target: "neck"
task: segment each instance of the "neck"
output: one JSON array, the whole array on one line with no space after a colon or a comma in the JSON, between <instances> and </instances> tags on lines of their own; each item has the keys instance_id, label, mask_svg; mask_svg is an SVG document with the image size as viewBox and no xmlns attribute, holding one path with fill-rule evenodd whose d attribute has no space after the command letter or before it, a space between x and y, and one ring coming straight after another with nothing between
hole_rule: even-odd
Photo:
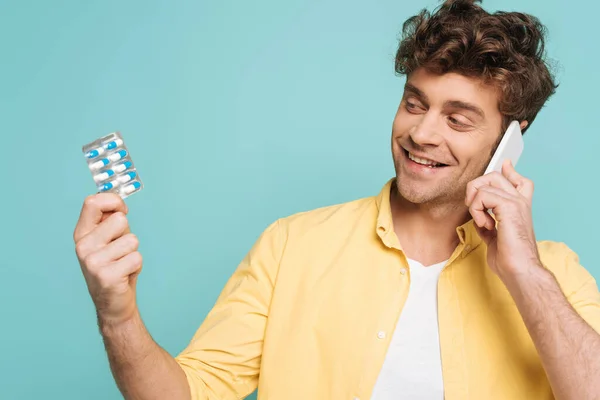
<instances>
[{"instance_id":1,"label":"neck","mask_svg":"<svg viewBox=\"0 0 600 400\"><path fill-rule=\"evenodd\" d=\"M425 265L431 265L448 259L460 241L455 229L466 222L471 218L467 208L464 204L455 203L435 204L416 204L408 201L400 195L393 184L390 194L390 200L394 229L403 250L407 257L415 260Z\"/></svg>"}]
</instances>

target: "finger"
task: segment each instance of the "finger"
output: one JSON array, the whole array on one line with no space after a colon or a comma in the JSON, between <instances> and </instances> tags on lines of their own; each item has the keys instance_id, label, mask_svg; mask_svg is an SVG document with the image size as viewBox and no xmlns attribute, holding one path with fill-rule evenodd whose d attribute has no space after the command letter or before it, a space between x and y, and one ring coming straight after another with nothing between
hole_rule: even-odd
<instances>
[{"instance_id":1,"label":"finger","mask_svg":"<svg viewBox=\"0 0 600 400\"><path fill-rule=\"evenodd\" d=\"M504 199L515 201L522 197L520 195L517 191L515 194L513 194L508 192L502 189L492 186L487 185L489 186L484 186L480 187L478 191L481 191L491 193L496 195Z\"/></svg>"},{"instance_id":2,"label":"finger","mask_svg":"<svg viewBox=\"0 0 600 400\"><path fill-rule=\"evenodd\" d=\"M117 261L123 257L133 252L137 251L139 244L137 237L133 233L129 233L113 241L106 246L86 257L86 262L85 263L88 269L95 270Z\"/></svg>"},{"instance_id":3,"label":"finger","mask_svg":"<svg viewBox=\"0 0 600 400\"><path fill-rule=\"evenodd\" d=\"M466 205L469 206L473 200L479 188L486 186L491 186L496 188L501 189L512 195L517 195L519 194L517 190L511 183L508 179L498 172L493 172L477 178L470 182L467 187L465 202Z\"/></svg>"},{"instance_id":4,"label":"finger","mask_svg":"<svg viewBox=\"0 0 600 400\"><path fill-rule=\"evenodd\" d=\"M129 280L130 283L136 282L130 278L136 278L141 270L142 262L142 258L140 253L136 251L127 255L119 260L95 271L92 273L100 286L107 289L114 287L125 280Z\"/></svg>"},{"instance_id":5,"label":"finger","mask_svg":"<svg viewBox=\"0 0 600 400\"><path fill-rule=\"evenodd\" d=\"M97 226L102 221L103 213L116 212L121 212L125 214L129 211L123 200L119 195L112 193L101 193L87 197L83 205L78 222L73 235L76 242L85 236Z\"/></svg>"},{"instance_id":6,"label":"finger","mask_svg":"<svg viewBox=\"0 0 600 400\"><path fill-rule=\"evenodd\" d=\"M115 239L129 233L129 226L126 216L121 212L116 212L101 223L93 230L77 242L76 249L76 253L80 259L85 259L91 254L101 249Z\"/></svg>"},{"instance_id":7,"label":"finger","mask_svg":"<svg viewBox=\"0 0 600 400\"><path fill-rule=\"evenodd\" d=\"M473 219L476 226L482 228L489 230L495 227L495 222L492 216L488 213L487 208L481 206L483 200L479 200L475 199L469 207L469 211Z\"/></svg>"},{"instance_id":8,"label":"finger","mask_svg":"<svg viewBox=\"0 0 600 400\"><path fill-rule=\"evenodd\" d=\"M495 227L493 230L487 230L489 229L478 227L480 226L475 225L475 229L478 234L486 244L487 245L489 245L493 239L495 239L497 235L497 231Z\"/></svg>"},{"instance_id":9,"label":"finger","mask_svg":"<svg viewBox=\"0 0 600 400\"><path fill-rule=\"evenodd\" d=\"M512 185L516 188L518 192L529 200L533 199L532 198L534 189L534 185L532 181L524 177L517 172L512 164L511 160L506 160L503 164L502 169L502 173Z\"/></svg>"},{"instance_id":10,"label":"finger","mask_svg":"<svg viewBox=\"0 0 600 400\"><path fill-rule=\"evenodd\" d=\"M498 188L486 186L479 189L470 206L469 207L469 211L473 218L476 225L480 227L484 227L489 230L495 229L495 221L488 212L487 210L491 210L496 214L501 204L507 201L514 201L515 197Z\"/></svg>"},{"instance_id":11,"label":"finger","mask_svg":"<svg viewBox=\"0 0 600 400\"><path fill-rule=\"evenodd\" d=\"M141 270L143 260L141 255L137 250L125 256L119 260L111 264L111 271L114 275L118 277L122 277L129 276L134 274L137 275Z\"/></svg>"}]
</instances>

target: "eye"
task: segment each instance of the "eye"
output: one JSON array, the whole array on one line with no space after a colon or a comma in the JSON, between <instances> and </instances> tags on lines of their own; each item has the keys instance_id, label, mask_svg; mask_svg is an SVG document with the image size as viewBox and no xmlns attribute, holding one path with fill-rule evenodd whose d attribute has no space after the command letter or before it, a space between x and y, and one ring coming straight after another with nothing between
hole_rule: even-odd
<instances>
[{"instance_id":1,"label":"eye","mask_svg":"<svg viewBox=\"0 0 600 400\"><path fill-rule=\"evenodd\" d=\"M470 127L470 125L461 121L455 117L452 116L448 116L448 121L453 125L456 127L461 128L466 128Z\"/></svg>"},{"instance_id":2,"label":"eye","mask_svg":"<svg viewBox=\"0 0 600 400\"><path fill-rule=\"evenodd\" d=\"M414 113L421 111L423 111L423 108L420 103L417 102L411 99L409 100L405 100L405 107L409 112Z\"/></svg>"}]
</instances>

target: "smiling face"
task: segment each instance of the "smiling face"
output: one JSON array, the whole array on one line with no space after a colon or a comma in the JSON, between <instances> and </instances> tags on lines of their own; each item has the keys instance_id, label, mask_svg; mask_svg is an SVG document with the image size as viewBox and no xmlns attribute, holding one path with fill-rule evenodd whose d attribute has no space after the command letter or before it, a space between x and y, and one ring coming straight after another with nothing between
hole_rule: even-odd
<instances>
[{"instance_id":1,"label":"smiling face","mask_svg":"<svg viewBox=\"0 0 600 400\"><path fill-rule=\"evenodd\" d=\"M483 85L480 81L454 73L435 75L421 68L408 75L403 97L393 123L392 136L392 151L396 172L396 182L400 196L415 204L443 204L464 202L467 183L483 173L491 158L493 150L500 139L502 124L502 116L498 109L498 98L496 90L490 86Z\"/></svg>"}]
</instances>

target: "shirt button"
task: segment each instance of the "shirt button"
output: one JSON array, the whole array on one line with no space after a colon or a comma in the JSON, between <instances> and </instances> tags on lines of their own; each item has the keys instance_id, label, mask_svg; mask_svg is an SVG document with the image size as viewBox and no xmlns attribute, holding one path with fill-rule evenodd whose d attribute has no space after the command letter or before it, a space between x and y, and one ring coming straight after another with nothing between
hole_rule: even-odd
<instances>
[{"instance_id":1,"label":"shirt button","mask_svg":"<svg viewBox=\"0 0 600 400\"><path fill-rule=\"evenodd\" d=\"M471 250L471 246L470 245L466 245L465 247L465 251L468 252Z\"/></svg>"},{"instance_id":2,"label":"shirt button","mask_svg":"<svg viewBox=\"0 0 600 400\"><path fill-rule=\"evenodd\" d=\"M405 268L401 268L400 270L400 274L402 275L406 275L406 270Z\"/></svg>"},{"instance_id":3,"label":"shirt button","mask_svg":"<svg viewBox=\"0 0 600 400\"><path fill-rule=\"evenodd\" d=\"M361 400L357 397L354 397L353 400Z\"/></svg>"},{"instance_id":4,"label":"shirt button","mask_svg":"<svg viewBox=\"0 0 600 400\"><path fill-rule=\"evenodd\" d=\"M384 339L386 335L384 331L379 331L377 335L378 338L380 339Z\"/></svg>"}]
</instances>

